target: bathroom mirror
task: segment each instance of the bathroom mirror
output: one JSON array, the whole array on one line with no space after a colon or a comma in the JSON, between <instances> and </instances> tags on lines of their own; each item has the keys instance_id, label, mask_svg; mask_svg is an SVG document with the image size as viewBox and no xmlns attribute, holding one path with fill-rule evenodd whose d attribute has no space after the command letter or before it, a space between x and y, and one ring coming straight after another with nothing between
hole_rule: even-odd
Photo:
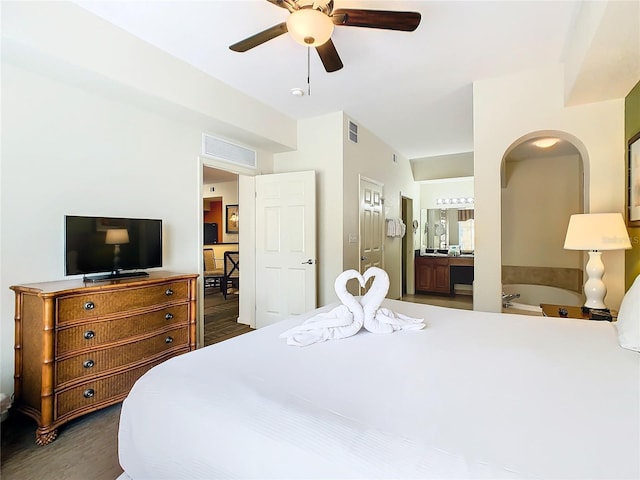
<instances>
[{"instance_id":1,"label":"bathroom mirror","mask_svg":"<svg viewBox=\"0 0 640 480\"><path fill-rule=\"evenodd\" d=\"M474 209L467 209L449 208L447 209L421 209L420 218L420 241L421 251L432 250L446 250L452 245L459 245L460 251L465 252L473 252L474 248Z\"/></svg>"}]
</instances>

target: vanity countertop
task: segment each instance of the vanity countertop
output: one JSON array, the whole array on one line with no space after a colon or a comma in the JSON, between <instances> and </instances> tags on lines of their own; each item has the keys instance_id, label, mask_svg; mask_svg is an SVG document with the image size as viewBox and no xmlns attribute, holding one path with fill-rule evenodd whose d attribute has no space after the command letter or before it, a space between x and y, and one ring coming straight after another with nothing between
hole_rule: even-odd
<instances>
[{"instance_id":1,"label":"vanity countertop","mask_svg":"<svg viewBox=\"0 0 640 480\"><path fill-rule=\"evenodd\" d=\"M462 254L454 256L455 255L449 255L445 253L427 253L423 254L419 254L418 256L426 257L455 258L474 258L474 254Z\"/></svg>"}]
</instances>

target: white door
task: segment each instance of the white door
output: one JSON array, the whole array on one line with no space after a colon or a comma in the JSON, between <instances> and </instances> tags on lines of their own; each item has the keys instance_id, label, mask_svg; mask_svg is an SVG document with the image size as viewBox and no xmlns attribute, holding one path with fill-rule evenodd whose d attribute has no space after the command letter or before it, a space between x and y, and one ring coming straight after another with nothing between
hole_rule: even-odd
<instances>
[{"instance_id":1,"label":"white door","mask_svg":"<svg viewBox=\"0 0 640 480\"><path fill-rule=\"evenodd\" d=\"M384 217L383 210L383 184L361 177L360 178L360 218L359 222L360 236L360 272L362 273L368 268L372 266L383 268Z\"/></svg>"},{"instance_id":2,"label":"white door","mask_svg":"<svg viewBox=\"0 0 640 480\"><path fill-rule=\"evenodd\" d=\"M256 329L268 325L293 315L300 314L316 308L316 216L315 171L309 171L256 176Z\"/></svg>"}]
</instances>

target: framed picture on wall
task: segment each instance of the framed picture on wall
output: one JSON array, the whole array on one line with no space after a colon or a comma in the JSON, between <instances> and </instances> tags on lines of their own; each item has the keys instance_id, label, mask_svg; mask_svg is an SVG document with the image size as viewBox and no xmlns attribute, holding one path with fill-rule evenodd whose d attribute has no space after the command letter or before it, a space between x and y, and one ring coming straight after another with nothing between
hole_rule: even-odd
<instances>
[{"instance_id":1,"label":"framed picture on wall","mask_svg":"<svg viewBox=\"0 0 640 480\"><path fill-rule=\"evenodd\" d=\"M630 227L640 227L640 131L630 139L628 148L627 181L627 225Z\"/></svg>"},{"instance_id":2,"label":"framed picture on wall","mask_svg":"<svg viewBox=\"0 0 640 480\"><path fill-rule=\"evenodd\" d=\"M238 213L238 205L226 205L226 233L234 234L238 233L239 220Z\"/></svg>"}]
</instances>

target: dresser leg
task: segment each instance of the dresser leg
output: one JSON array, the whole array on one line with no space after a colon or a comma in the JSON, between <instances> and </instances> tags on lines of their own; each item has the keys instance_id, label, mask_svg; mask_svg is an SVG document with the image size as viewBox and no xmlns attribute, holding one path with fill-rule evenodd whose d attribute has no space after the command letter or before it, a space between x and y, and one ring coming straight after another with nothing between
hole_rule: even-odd
<instances>
[{"instance_id":1,"label":"dresser leg","mask_svg":"<svg viewBox=\"0 0 640 480\"><path fill-rule=\"evenodd\" d=\"M59 430L55 429L42 433L39 428L36 432L36 439L35 443L40 446L45 446L52 442L56 439Z\"/></svg>"}]
</instances>

